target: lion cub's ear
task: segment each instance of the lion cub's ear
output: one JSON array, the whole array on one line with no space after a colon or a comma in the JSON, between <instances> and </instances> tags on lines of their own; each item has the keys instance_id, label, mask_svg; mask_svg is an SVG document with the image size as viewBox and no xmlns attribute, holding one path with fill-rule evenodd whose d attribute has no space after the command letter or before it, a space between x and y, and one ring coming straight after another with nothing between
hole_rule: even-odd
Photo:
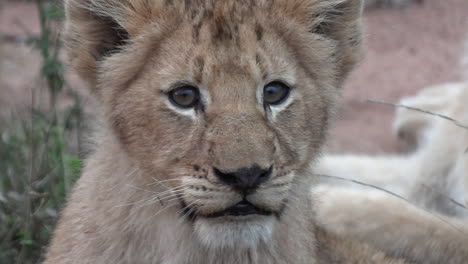
<instances>
[{"instance_id":1,"label":"lion cub's ear","mask_svg":"<svg viewBox=\"0 0 468 264\"><path fill-rule=\"evenodd\" d=\"M163 0L65 0L66 19L64 29L64 42L67 48L71 64L81 77L90 83L93 88L96 86L99 63L106 57L119 51L131 38L136 36L140 30L150 23L154 23L161 14Z\"/></svg>"},{"instance_id":2,"label":"lion cub's ear","mask_svg":"<svg viewBox=\"0 0 468 264\"><path fill-rule=\"evenodd\" d=\"M321 53L322 58L326 53L331 53L338 71L335 75L341 83L344 78L355 65L361 56L361 37L362 33L361 20L364 0L285 0L279 2L283 7L279 10L285 16L303 26L308 32L327 40L326 47L319 47L312 45L314 50L308 52ZM329 52L324 49L333 48Z\"/></svg>"},{"instance_id":3,"label":"lion cub's ear","mask_svg":"<svg viewBox=\"0 0 468 264\"><path fill-rule=\"evenodd\" d=\"M361 22L364 0L325 0L318 4L312 23L311 32L322 35L327 38L334 40L336 45L334 53L338 69L338 76L343 79L354 67L357 62L361 57L362 26Z\"/></svg>"}]
</instances>

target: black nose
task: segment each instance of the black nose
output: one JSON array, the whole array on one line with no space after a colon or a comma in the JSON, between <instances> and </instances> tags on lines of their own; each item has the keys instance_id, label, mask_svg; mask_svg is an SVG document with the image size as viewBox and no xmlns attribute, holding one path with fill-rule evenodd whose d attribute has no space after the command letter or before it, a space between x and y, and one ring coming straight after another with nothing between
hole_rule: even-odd
<instances>
[{"instance_id":1,"label":"black nose","mask_svg":"<svg viewBox=\"0 0 468 264\"><path fill-rule=\"evenodd\" d=\"M258 187L262 183L266 181L270 178L272 171L272 166L268 169L264 169L257 165L255 165L249 168L240 168L233 172L224 172L214 167L214 173L220 181L224 184L239 190L240 191L247 191L252 190Z\"/></svg>"}]
</instances>

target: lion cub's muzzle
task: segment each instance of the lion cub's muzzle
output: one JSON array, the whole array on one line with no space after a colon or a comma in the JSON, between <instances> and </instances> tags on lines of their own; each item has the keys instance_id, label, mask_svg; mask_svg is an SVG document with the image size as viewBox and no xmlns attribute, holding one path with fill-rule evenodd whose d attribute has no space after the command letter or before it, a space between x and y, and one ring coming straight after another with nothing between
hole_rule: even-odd
<instances>
[{"instance_id":1,"label":"lion cub's muzzle","mask_svg":"<svg viewBox=\"0 0 468 264\"><path fill-rule=\"evenodd\" d=\"M224 184L243 194L248 194L254 191L261 184L265 182L270 179L272 172L272 166L266 169L260 167L260 166L256 164L249 168L241 168L236 170L232 172L225 172L215 167L213 168L214 174L222 184Z\"/></svg>"},{"instance_id":2,"label":"lion cub's muzzle","mask_svg":"<svg viewBox=\"0 0 468 264\"><path fill-rule=\"evenodd\" d=\"M266 169L259 166L256 164L247 168L241 168L231 172L223 171L215 167L213 169L214 174L221 183L231 188L235 191L240 193L244 198L242 201L224 210L213 213L206 216L207 217L234 216L244 216L256 214L261 215L268 215L272 214L271 212L258 207L245 199L247 195L254 192L260 185L270 179L272 172L272 166Z\"/></svg>"}]
</instances>

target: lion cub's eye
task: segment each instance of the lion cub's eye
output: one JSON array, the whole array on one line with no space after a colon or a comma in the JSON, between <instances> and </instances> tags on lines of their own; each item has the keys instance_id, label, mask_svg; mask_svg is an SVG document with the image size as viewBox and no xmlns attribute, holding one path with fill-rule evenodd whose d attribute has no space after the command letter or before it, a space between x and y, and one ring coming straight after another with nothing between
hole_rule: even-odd
<instances>
[{"instance_id":1,"label":"lion cub's eye","mask_svg":"<svg viewBox=\"0 0 468 264\"><path fill-rule=\"evenodd\" d=\"M287 85L283 83L278 81L275 81L268 84L264 87L263 94L263 98L264 104L273 105L277 105L283 103L289 95L290 89Z\"/></svg>"},{"instance_id":2,"label":"lion cub's eye","mask_svg":"<svg viewBox=\"0 0 468 264\"><path fill-rule=\"evenodd\" d=\"M200 99L200 95L199 90L195 87L187 85L174 89L173 90L169 92L168 96L171 102L172 103L176 106L182 108L189 108L193 107L198 103Z\"/></svg>"}]
</instances>

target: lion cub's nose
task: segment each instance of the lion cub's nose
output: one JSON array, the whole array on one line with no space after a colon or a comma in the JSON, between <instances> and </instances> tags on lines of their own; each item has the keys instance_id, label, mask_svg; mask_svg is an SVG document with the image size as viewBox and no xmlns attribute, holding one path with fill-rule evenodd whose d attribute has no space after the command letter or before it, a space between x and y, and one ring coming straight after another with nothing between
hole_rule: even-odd
<instances>
[{"instance_id":1,"label":"lion cub's nose","mask_svg":"<svg viewBox=\"0 0 468 264\"><path fill-rule=\"evenodd\" d=\"M241 168L236 170L232 172L228 172L222 171L215 167L213 169L216 176L220 181L222 183L236 189L240 191L247 191L255 189L262 183L268 180L272 173L272 167L264 169L257 165L253 165L252 167L248 168Z\"/></svg>"}]
</instances>

